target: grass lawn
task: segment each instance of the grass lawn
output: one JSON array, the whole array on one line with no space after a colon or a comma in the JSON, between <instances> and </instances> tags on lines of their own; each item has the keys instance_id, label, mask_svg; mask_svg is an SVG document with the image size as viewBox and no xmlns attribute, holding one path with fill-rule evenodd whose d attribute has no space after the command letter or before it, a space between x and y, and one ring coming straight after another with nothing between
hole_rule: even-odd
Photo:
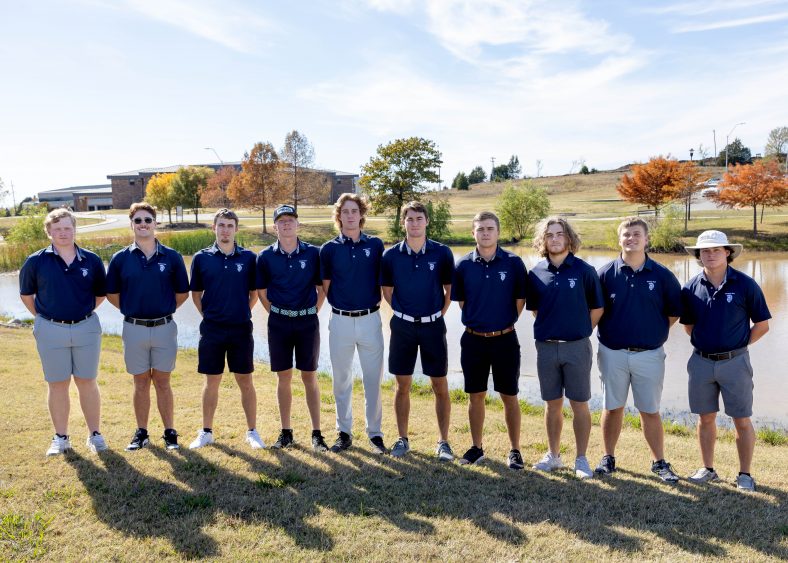
<instances>
[{"instance_id":1,"label":"grass lawn","mask_svg":"<svg viewBox=\"0 0 788 563\"><path fill-rule=\"evenodd\" d=\"M718 440L716 468L725 482L714 486L665 485L651 475L645 442L636 430L625 427L617 454L620 471L612 478L580 482L569 469L546 475L530 470L511 472L502 462L508 448L500 403L489 404L485 437L486 463L471 468L437 462L433 455L436 432L431 393L422 388L413 393L411 420L412 454L400 460L370 454L363 433L363 397L359 387L354 393L355 446L341 455L315 454L307 447L310 431L301 384L294 383L294 428L299 447L282 452L249 450L245 443L240 397L231 376L224 381L215 426L217 444L200 450L165 451L159 438L162 428L154 406L151 415L152 447L132 454L122 451L134 429L129 376L124 373L120 338L104 337L99 382L103 397L103 431L112 450L99 456L89 454L84 445L86 430L73 392L71 428L74 453L48 460L43 455L52 434L45 403L45 387L30 331L0 328L2 393L2 474L0 478L0 560L24 559L67 560L151 560L195 558L305 560L630 560L637 559L686 560L713 559L756 560L788 558L788 447L757 443L754 473L760 491L742 495L729 484L735 474L735 445L727 432ZM188 444L201 424L201 376L195 373L196 352L183 350L173 377L180 442ZM260 434L271 444L279 429L274 379L265 365L256 369ZM539 409L523 404L522 451L528 465L538 460L546 448ZM684 476L698 467L698 454L694 438L679 430L666 436L666 449L675 468ZM450 440L458 454L471 444L463 392L455 392ZM321 378L323 428L330 441L333 437L334 407L329 379ZM384 392L384 430L388 444L396 436L391 387ZM601 453L599 426L593 427L589 458L594 465ZM564 459L572 463L571 422L566 421Z\"/></svg>"}]
</instances>

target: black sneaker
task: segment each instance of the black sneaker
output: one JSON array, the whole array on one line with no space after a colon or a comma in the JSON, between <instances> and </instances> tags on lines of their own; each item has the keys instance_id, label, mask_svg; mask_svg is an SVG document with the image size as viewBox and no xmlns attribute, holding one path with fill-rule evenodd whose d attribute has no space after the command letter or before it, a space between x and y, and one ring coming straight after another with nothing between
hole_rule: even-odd
<instances>
[{"instance_id":1,"label":"black sneaker","mask_svg":"<svg viewBox=\"0 0 788 563\"><path fill-rule=\"evenodd\" d=\"M483 449L475 446L473 446L467 450L463 456L458 462L463 465L470 464L474 464L480 462L484 457L484 453Z\"/></svg>"},{"instance_id":2,"label":"black sneaker","mask_svg":"<svg viewBox=\"0 0 788 563\"><path fill-rule=\"evenodd\" d=\"M524 467L524 462L521 454L519 450L511 449L507 457L508 467L514 470L522 470Z\"/></svg>"},{"instance_id":3,"label":"black sneaker","mask_svg":"<svg viewBox=\"0 0 788 563\"><path fill-rule=\"evenodd\" d=\"M287 448L293 445L294 443L293 435L292 430L286 429L282 429L278 438L276 442L271 447L275 449L280 449Z\"/></svg>"},{"instance_id":4,"label":"black sneaker","mask_svg":"<svg viewBox=\"0 0 788 563\"><path fill-rule=\"evenodd\" d=\"M611 455L604 455L598 465L595 469L594 472L599 475L608 475L616 471L615 457Z\"/></svg>"},{"instance_id":5,"label":"black sneaker","mask_svg":"<svg viewBox=\"0 0 788 563\"><path fill-rule=\"evenodd\" d=\"M178 439L178 435L176 429L165 429L162 437L164 441L166 449L170 450L174 450L179 449Z\"/></svg>"},{"instance_id":6,"label":"black sneaker","mask_svg":"<svg viewBox=\"0 0 788 563\"><path fill-rule=\"evenodd\" d=\"M328 447L321 433L319 431L312 434L312 447L314 451L319 452L324 452L328 451Z\"/></svg>"},{"instance_id":7,"label":"black sneaker","mask_svg":"<svg viewBox=\"0 0 788 563\"><path fill-rule=\"evenodd\" d=\"M330 448L330 452L336 453L348 449L352 444L352 437L348 434L344 432L339 432L338 436L334 444Z\"/></svg>"},{"instance_id":8,"label":"black sneaker","mask_svg":"<svg viewBox=\"0 0 788 563\"><path fill-rule=\"evenodd\" d=\"M384 444L382 436L376 436L369 439L371 452L375 454L384 455L388 453L388 451Z\"/></svg>"},{"instance_id":9,"label":"black sneaker","mask_svg":"<svg viewBox=\"0 0 788 563\"><path fill-rule=\"evenodd\" d=\"M657 475L662 481L673 484L679 482L679 477L673 470L670 464L663 459L653 462L650 470Z\"/></svg>"},{"instance_id":10,"label":"black sneaker","mask_svg":"<svg viewBox=\"0 0 788 563\"><path fill-rule=\"evenodd\" d=\"M128 451L135 451L141 449L149 444L149 436L147 430L140 428L138 428L135 432L134 436L129 444L125 449Z\"/></svg>"}]
</instances>

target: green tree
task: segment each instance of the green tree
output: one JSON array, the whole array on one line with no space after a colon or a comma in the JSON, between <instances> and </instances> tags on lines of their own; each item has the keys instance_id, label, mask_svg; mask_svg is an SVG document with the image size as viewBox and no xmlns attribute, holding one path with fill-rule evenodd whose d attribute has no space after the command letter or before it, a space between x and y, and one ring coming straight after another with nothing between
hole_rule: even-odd
<instances>
[{"instance_id":1,"label":"green tree","mask_svg":"<svg viewBox=\"0 0 788 563\"><path fill-rule=\"evenodd\" d=\"M295 129L286 135L285 141L280 153L280 158L290 166L290 175L286 177L285 181L290 183L292 190L292 200L294 208L297 210L299 201L309 199L308 195L304 193L299 194L299 188L303 187L304 168L308 168L314 164L314 148L305 135Z\"/></svg>"},{"instance_id":2,"label":"green tree","mask_svg":"<svg viewBox=\"0 0 788 563\"><path fill-rule=\"evenodd\" d=\"M434 240L441 241L447 240L451 235L451 222L452 218L451 211L451 206L448 200L443 198L431 198L426 202L429 218L429 223L427 227L427 237Z\"/></svg>"},{"instance_id":3,"label":"green tree","mask_svg":"<svg viewBox=\"0 0 788 563\"><path fill-rule=\"evenodd\" d=\"M458 172L453 181L452 186L453 189L462 190L468 190L470 185L468 178L464 172Z\"/></svg>"},{"instance_id":4,"label":"green tree","mask_svg":"<svg viewBox=\"0 0 788 563\"><path fill-rule=\"evenodd\" d=\"M195 217L195 224L199 223L198 218L199 209L201 204L200 196L207 184L208 180L214 173L213 169L207 167L191 166L181 168L173 175L175 176L172 182L173 192L176 204L193 210Z\"/></svg>"},{"instance_id":5,"label":"green tree","mask_svg":"<svg viewBox=\"0 0 788 563\"><path fill-rule=\"evenodd\" d=\"M401 233L401 208L407 201L420 199L421 194L427 191L430 184L436 183L439 179L437 171L442 162L441 153L433 141L418 137L412 137L404 139L397 139L386 144L378 146L376 153L361 169L362 174L359 183L362 190L370 199L372 211L377 214L390 210L394 212L398 238Z\"/></svg>"},{"instance_id":6,"label":"green tree","mask_svg":"<svg viewBox=\"0 0 788 563\"><path fill-rule=\"evenodd\" d=\"M470 185L481 183L486 181L487 177L485 170L480 166L476 166L468 175L468 181Z\"/></svg>"},{"instance_id":7,"label":"green tree","mask_svg":"<svg viewBox=\"0 0 788 563\"><path fill-rule=\"evenodd\" d=\"M507 180L511 179L510 173L510 169L508 164L502 164L494 167L491 176L491 182L498 182Z\"/></svg>"},{"instance_id":8,"label":"green tree","mask_svg":"<svg viewBox=\"0 0 788 563\"><path fill-rule=\"evenodd\" d=\"M750 149L744 146L741 140L737 137L724 148L720 152L717 159L717 166L725 166L726 160L726 148L727 150L727 161L728 165L741 164L748 164L752 162L752 157Z\"/></svg>"},{"instance_id":9,"label":"green tree","mask_svg":"<svg viewBox=\"0 0 788 563\"><path fill-rule=\"evenodd\" d=\"M587 175L590 173L589 168L585 164L581 167L580 172L580 174Z\"/></svg>"},{"instance_id":10,"label":"green tree","mask_svg":"<svg viewBox=\"0 0 788 563\"><path fill-rule=\"evenodd\" d=\"M168 215L169 223L172 224L171 210L177 205L173 187L174 173L161 173L153 176L149 181L146 187L145 199L148 203L161 210L167 209Z\"/></svg>"},{"instance_id":11,"label":"green tree","mask_svg":"<svg viewBox=\"0 0 788 563\"><path fill-rule=\"evenodd\" d=\"M520 240L530 235L536 223L549 215L550 205L546 189L536 187L530 182L526 182L517 186L510 182L505 187L499 199L496 209L500 219L502 230L515 240Z\"/></svg>"},{"instance_id":12,"label":"green tree","mask_svg":"<svg viewBox=\"0 0 788 563\"><path fill-rule=\"evenodd\" d=\"M517 179L521 177L522 170L519 159L516 155L512 155L508 164L507 163L508 171L508 179Z\"/></svg>"}]
</instances>

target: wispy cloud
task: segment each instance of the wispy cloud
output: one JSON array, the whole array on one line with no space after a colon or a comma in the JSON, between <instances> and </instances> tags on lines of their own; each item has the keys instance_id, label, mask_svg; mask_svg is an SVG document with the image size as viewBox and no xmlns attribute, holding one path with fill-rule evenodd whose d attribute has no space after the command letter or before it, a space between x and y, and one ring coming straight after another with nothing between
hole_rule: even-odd
<instances>
[{"instance_id":1,"label":"wispy cloud","mask_svg":"<svg viewBox=\"0 0 788 563\"><path fill-rule=\"evenodd\" d=\"M695 16L711 14L718 14L731 11L742 13L751 10L760 9L766 6L777 6L786 4L786 0L719 0L712 2L705 0L695 0L670 3L666 3L656 6L643 8L641 11L648 14L672 14L684 16Z\"/></svg>"},{"instance_id":2,"label":"wispy cloud","mask_svg":"<svg viewBox=\"0 0 788 563\"><path fill-rule=\"evenodd\" d=\"M673 33L682 33L706 31L739 27L780 21L788 19L788 11L778 13L734 19L709 22L695 23L680 25L673 29Z\"/></svg>"},{"instance_id":3,"label":"wispy cloud","mask_svg":"<svg viewBox=\"0 0 788 563\"><path fill-rule=\"evenodd\" d=\"M274 27L268 20L232 1L225 1L220 4L201 0L126 0L120 5L141 15L173 26L238 52L249 53L256 51L262 37L269 37Z\"/></svg>"}]
</instances>

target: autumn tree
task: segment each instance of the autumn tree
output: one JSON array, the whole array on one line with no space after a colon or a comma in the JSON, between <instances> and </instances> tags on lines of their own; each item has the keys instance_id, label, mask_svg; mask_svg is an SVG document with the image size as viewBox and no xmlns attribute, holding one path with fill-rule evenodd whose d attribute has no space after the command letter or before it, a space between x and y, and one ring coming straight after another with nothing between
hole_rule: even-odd
<instances>
[{"instance_id":1,"label":"autumn tree","mask_svg":"<svg viewBox=\"0 0 788 563\"><path fill-rule=\"evenodd\" d=\"M306 192L305 187L314 188L314 182L307 186L303 181L309 176L307 169L314 164L314 148L305 135L295 129L286 135L284 145L280 151L281 159L289 165L289 177L285 176L288 181L293 195L292 200L293 205L297 212L299 202L306 199L313 195Z\"/></svg>"},{"instance_id":2,"label":"autumn tree","mask_svg":"<svg viewBox=\"0 0 788 563\"><path fill-rule=\"evenodd\" d=\"M242 171L234 177L228 189L228 194L230 198L236 205L262 211L262 227L263 233L267 233L266 210L282 198L284 190L282 186L279 171L281 164L277 153L270 142L258 142L253 147L251 151L245 154L242 163Z\"/></svg>"},{"instance_id":3,"label":"autumn tree","mask_svg":"<svg viewBox=\"0 0 788 563\"><path fill-rule=\"evenodd\" d=\"M176 204L194 210L195 224L199 222L198 218L199 210L202 205L201 200L201 193L207 185L208 179L215 174L213 169L208 167L194 166L189 166L178 169L175 173L172 182L173 193Z\"/></svg>"},{"instance_id":4,"label":"autumn tree","mask_svg":"<svg viewBox=\"0 0 788 563\"><path fill-rule=\"evenodd\" d=\"M151 177L146 186L145 200L155 207L161 210L167 209L169 223L172 224L171 212L173 207L177 205L173 187L174 173L160 173Z\"/></svg>"},{"instance_id":5,"label":"autumn tree","mask_svg":"<svg viewBox=\"0 0 788 563\"><path fill-rule=\"evenodd\" d=\"M213 175L208 180L206 185L201 194L201 201L204 206L209 207L225 208L230 207L231 202L227 192L230 184L237 173L236 169L231 166L223 166Z\"/></svg>"},{"instance_id":6,"label":"autumn tree","mask_svg":"<svg viewBox=\"0 0 788 563\"><path fill-rule=\"evenodd\" d=\"M753 236L757 237L757 214L758 206L765 207L775 207L788 204L788 184L779 169L779 164L773 160L765 161L761 160L751 165L735 165L723 177L719 185L719 192L709 197L722 206L730 208L742 208L753 207Z\"/></svg>"},{"instance_id":7,"label":"autumn tree","mask_svg":"<svg viewBox=\"0 0 788 563\"><path fill-rule=\"evenodd\" d=\"M691 220L691 204L693 196L704 187L703 183L711 176L701 169L696 163L686 161L678 163L678 169L676 175L676 196L684 201L685 214L684 215L684 229L687 230L688 226L688 221Z\"/></svg>"},{"instance_id":8,"label":"autumn tree","mask_svg":"<svg viewBox=\"0 0 788 563\"><path fill-rule=\"evenodd\" d=\"M468 175L468 181L470 185L481 183L486 181L487 177L485 170L480 166L476 166Z\"/></svg>"},{"instance_id":9,"label":"autumn tree","mask_svg":"<svg viewBox=\"0 0 788 563\"><path fill-rule=\"evenodd\" d=\"M651 158L646 164L637 164L632 166L632 176L624 174L617 186L617 190L624 199L631 202L641 204L654 209L656 218L658 217L660 208L678 197L678 185L680 180L678 176L680 169L678 161L674 159L660 156Z\"/></svg>"},{"instance_id":10,"label":"autumn tree","mask_svg":"<svg viewBox=\"0 0 788 563\"><path fill-rule=\"evenodd\" d=\"M411 137L404 139L397 139L385 145L379 145L375 154L361 169L362 174L359 181L361 189L370 199L372 210L376 215L390 209L395 212L395 224L400 231L401 209L405 202L419 199L422 193L426 192L430 184L436 183L439 179L437 171L442 163L441 154L434 141L418 137Z\"/></svg>"}]
</instances>

